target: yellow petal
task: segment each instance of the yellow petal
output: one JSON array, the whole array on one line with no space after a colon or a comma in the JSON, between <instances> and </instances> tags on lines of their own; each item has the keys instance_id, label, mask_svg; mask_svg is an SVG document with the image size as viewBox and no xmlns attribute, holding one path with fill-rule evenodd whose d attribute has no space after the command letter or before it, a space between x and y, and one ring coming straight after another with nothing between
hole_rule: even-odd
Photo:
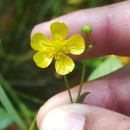
<instances>
[{"instance_id":1,"label":"yellow petal","mask_svg":"<svg viewBox=\"0 0 130 130\"><path fill-rule=\"evenodd\" d=\"M55 64L56 72L61 75L65 75L69 73L74 69L75 65L72 59L70 58L66 55L62 53L61 52L56 60Z\"/></svg>"},{"instance_id":2,"label":"yellow petal","mask_svg":"<svg viewBox=\"0 0 130 130\"><path fill-rule=\"evenodd\" d=\"M56 23L52 23L50 27L52 35L54 40L61 40L65 39L66 35L67 37L68 32L68 28L65 23L55 22Z\"/></svg>"},{"instance_id":3,"label":"yellow petal","mask_svg":"<svg viewBox=\"0 0 130 130\"><path fill-rule=\"evenodd\" d=\"M35 61L37 66L41 68L45 68L49 66L52 61L53 57L43 52L37 52L33 57L34 61Z\"/></svg>"},{"instance_id":4,"label":"yellow petal","mask_svg":"<svg viewBox=\"0 0 130 130\"><path fill-rule=\"evenodd\" d=\"M84 40L82 36L78 34L76 34L74 35L67 40L65 42L66 46L69 51L69 53L73 54L74 55L79 55L84 52L85 48L85 44Z\"/></svg>"},{"instance_id":5,"label":"yellow petal","mask_svg":"<svg viewBox=\"0 0 130 130\"><path fill-rule=\"evenodd\" d=\"M31 47L35 50L39 51L43 51L46 50L47 47L49 47L49 39L47 37L40 33L36 33L36 35L35 33L31 40Z\"/></svg>"}]
</instances>

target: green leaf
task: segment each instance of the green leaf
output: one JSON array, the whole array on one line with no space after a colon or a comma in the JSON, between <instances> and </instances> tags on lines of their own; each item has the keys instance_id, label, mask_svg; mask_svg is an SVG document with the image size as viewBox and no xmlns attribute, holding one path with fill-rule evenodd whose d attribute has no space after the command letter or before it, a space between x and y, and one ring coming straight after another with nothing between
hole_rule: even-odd
<instances>
[{"instance_id":1,"label":"green leaf","mask_svg":"<svg viewBox=\"0 0 130 130\"><path fill-rule=\"evenodd\" d=\"M77 103L82 103L85 98L90 92L84 92L86 93L82 93L77 101Z\"/></svg>"},{"instance_id":2,"label":"green leaf","mask_svg":"<svg viewBox=\"0 0 130 130\"><path fill-rule=\"evenodd\" d=\"M0 130L7 128L11 123L12 125L13 120L9 114L1 107L0 108Z\"/></svg>"},{"instance_id":3,"label":"green leaf","mask_svg":"<svg viewBox=\"0 0 130 130\"><path fill-rule=\"evenodd\" d=\"M19 126L22 130L25 130L26 128L26 127L23 121L14 108L6 94L4 90L1 85L0 83L0 101L6 110L7 112L12 118Z\"/></svg>"},{"instance_id":4,"label":"green leaf","mask_svg":"<svg viewBox=\"0 0 130 130\"><path fill-rule=\"evenodd\" d=\"M110 73L122 67L123 65L119 60L118 58L114 57L110 57L108 58L97 67L91 74L88 78L89 82L91 80L93 80L97 78L101 77Z\"/></svg>"}]
</instances>

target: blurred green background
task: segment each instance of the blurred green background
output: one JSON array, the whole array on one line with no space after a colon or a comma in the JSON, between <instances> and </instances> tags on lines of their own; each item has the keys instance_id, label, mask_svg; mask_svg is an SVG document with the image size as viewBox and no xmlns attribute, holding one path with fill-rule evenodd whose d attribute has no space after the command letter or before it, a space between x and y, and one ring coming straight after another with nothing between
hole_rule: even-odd
<instances>
[{"instance_id":1,"label":"blurred green background","mask_svg":"<svg viewBox=\"0 0 130 130\"><path fill-rule=\"evenodd\" d=\"M52 65L46 69L41 69L36 66L32 59L34 52L30 47L30 33L33 27L37 24L43 22L70 12L86 8L103 6L104 5L108 5L114 3L122 1L120 0L0 0L0 102L1 100L0 109L0 130L10 130L29 129L30 126L40 106L48 99L57 93L65 90L65 85L62 77L56 74L53 65ZM90 80L100 76L104 75L103 66L105 70L112 63L112 67L107 69L108 71L106 74L122 66L124 62L129 62L128 58L106 57L101 58L93 59L87 62L86 80L88 76ZM71 86L79 84L82 62L76 63L76 67L75 71L68 76ZM30 128L37 130L36 125L35 128ZM26 125L26 129L24 125Z\"/></svg>"}]
</instances>

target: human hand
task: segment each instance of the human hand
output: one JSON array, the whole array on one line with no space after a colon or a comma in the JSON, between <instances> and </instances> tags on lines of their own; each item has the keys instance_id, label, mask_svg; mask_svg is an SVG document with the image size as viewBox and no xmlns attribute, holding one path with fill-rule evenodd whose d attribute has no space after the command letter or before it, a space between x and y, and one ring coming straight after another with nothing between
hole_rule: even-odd
<instances>
[{"instance_id":1,"label":"human hand","mask_svg":"<svg viewBox=\"0 0 130 130\"><path fill-rule=\"evenodd\" d=\"M130 76L130 65L128 65L123 68L109 75L93 81L85 83L82 92L86 92L87 91L91 92L84 100L83 104L69 104L69 100L68 97L67 92L60 93L52 98L43 106L41 108L38 113L37 119L37 123L40 130L105 130L103 129L110 130L130 130L130 93L130 86L129 88L130 82L129 78ZM36 26L32 31L32 35L37 32L41 32L49 36L50 36L49 31L49 27L52 22L56 21L60 21L64 22L69 26L70 30L69 35L71 35L74 33L80 33L80 30L83 25L91 25L93 28L92 36L96 44L90 53L89 57L101 56L111 54L121 55L126 56L130 56L130 22L130 1L126 1L121 3L109 6L97 8L78 11L58 18L49 22L44 23ZM71 90L73 98L75 99L77 94L77 86Z\"/></svg>"}]
</instances>

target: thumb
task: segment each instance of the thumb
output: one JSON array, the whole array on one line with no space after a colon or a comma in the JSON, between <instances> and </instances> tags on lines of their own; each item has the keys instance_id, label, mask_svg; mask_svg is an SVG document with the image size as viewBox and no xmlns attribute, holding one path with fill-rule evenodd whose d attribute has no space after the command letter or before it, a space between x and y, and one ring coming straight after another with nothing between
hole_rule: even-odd
<instances>
[{"instance_id":1,"label":"thumb","mask_svg":"<svg viewBox=\"0 0 130 130\"><path fill-rule=\"evenodd\" d=\"M123 130L130 129L130 118L126 116L119 113L115 112L102 108L88 105L78 104L70 104L72 105L67 105L61 106L52 110L48 113L45 116L40 124L42 125L38 127L41 129L39 130L106 130ZM42 110L43 109L39 110L42 111Z\"/></svg>"}]
</instances>

